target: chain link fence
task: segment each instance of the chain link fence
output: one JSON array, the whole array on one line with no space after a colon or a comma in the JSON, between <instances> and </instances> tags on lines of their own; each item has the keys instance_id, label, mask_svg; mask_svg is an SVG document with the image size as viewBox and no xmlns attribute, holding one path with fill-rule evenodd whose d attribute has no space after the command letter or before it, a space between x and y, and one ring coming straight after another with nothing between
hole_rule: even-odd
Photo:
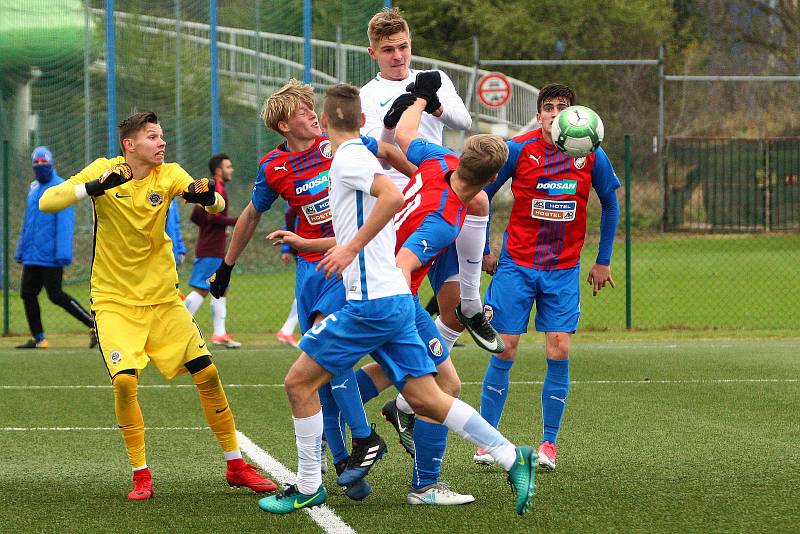
<instances>
[{"instance_id":1,"label":"chain link fence","mask_svg":"<svg viewBox=\"0 0 800 534\"><path fill-rule=\"evenodd\" d=\"M592 70L594 84L611 84L627 95L616 109L600 110L608 133L604 145L623 181L622 134L633 131L632 209L633 237L631 285L626 288L622 221L612 265L618 288L583 297L581 329L601 330L625 328L625 290L631 290L635 328L700 328L796 329L800 285L791 283L800 261L797 140L668 140L665 188L659 187L653 136L657 128L657 95L653 67ZM24 3L0 0L0 128L12 145L9 167L10 228L12 257L31 180L30 149L45 144L54 152L56 170L64 179L107 151L106 16L100 0L29 0ZM211 149L209 6L208 0L116 0L117 119L148 108L158 113L167 138L168 159L180 162L193 176L206 175ZM303 1L254 0L220 3L218 19L221 149L231 156L236 172L228 188L231 214L238 214L248 201L259 158L281 141L257 119L261 101L290 77L304 78ZM283 224L282 206L277 203L263 218L255 237L237 264L229 297L228 325L231 332L273 332L282 324L294 294L294 271L261 236ZM385 4L382 0L313 2L312 81L318 89L340 80L361 85L375 75L376 67L365 52L367 20ZM511 107L493 111L472 100L476 127L486 128L486 120L503 119L512 133L534 117L536 86L576 78L577 69L507 69L514 76ZM75 262L65 270L66 290L87 304L92 241L91 207L83 203L76 208ZM667 104L668 132L673 132L708 105L708 92L671 90ZM444 68L466 101L474 86L473 67L414 57L416 68ZM83 327L40 296L47 332L81 332ZM179 271L183 290L187 292L197 230L189 220L190 206L181 206L183 236L189 252ZM22 335L27 329L18 293L21 267L11 264L11 331ZM592 197L583 264L587 270L594 260L599 224L599 204ZM497 249L511 199L510 195L496 198L492 240ZM748 88L733 96L756 105L762 97ZM207 305L197 314L201 327L211 326ZM578 91L581 102L593 106L591 90ZM779 105L781 93L770 87L770 104Z\"/></svg>"}]
</instances>

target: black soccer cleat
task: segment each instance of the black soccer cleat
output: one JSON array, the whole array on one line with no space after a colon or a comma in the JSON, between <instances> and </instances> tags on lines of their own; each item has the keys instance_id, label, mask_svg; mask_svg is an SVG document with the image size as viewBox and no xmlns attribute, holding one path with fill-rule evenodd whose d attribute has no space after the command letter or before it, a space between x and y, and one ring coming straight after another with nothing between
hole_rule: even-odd
<instances>
[{"instance_id":1,"label":"black soccer cleat","mask_svg":"<svg viewBox=\"0 0 800 534\"><path fill-rule=\"evenodd\" d=\"M454 310L458 319L464 326L479 347L492 353L497 354L502 354L505 350L505 345L497 331L492 326L489 322L484 312L482 311L468 318L461 312L461 304Z\"/></svg>"},{"instance_id":2,"label":"black soccer cleat","mask_svg":"<svg viewBox=\"0 0 800 534\"><path fill-rule=\"evenodd\" d=\"M407 452L413 457L415 456L415 446L413 436L413 429L415 422L415 414L407 414L399 410L396 405L396 397L384 403L381 412L386 421L392 424L398 434L400 443Z\"/></svg>"},{"instance_id":3,"label":"black soccer cleat","mask_svg":"<svg viewBox=\"0 0 800 534\"><path fill-rule=\"evenodd\" d=\"M381 459L388 450L384 440L375 432L373 423L371 433L369 437L358 439L354 438L352 441L352 448L351 455L347 462L345 469L337 478L337 484L340 486L351 486L358 481L364 478L377 461Z\"/></svg>"},{"instance_id":4,"label":"black soccer cleat","mask_svg":"<svg viewBox=\"0 0 800 534\"><path fill-rule=\"evenodd\" d=\"M351 485L344 486L345 495L352 500L361 501L370 495L372 491L372 487L366 479L367 478L363 478L358 480ZM349 458L349 457L335 464L335 468L337 476L344 472Z\"/></svg>"}]
</instances>

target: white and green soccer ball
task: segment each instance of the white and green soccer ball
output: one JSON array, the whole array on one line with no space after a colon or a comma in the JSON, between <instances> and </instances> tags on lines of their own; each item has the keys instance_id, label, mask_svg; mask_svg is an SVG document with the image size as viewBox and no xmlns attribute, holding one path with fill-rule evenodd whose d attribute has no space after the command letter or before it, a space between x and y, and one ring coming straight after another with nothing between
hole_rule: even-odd
<instances>
[{"instance_id":1,"label":"white and green soccer ball","mask_svg":"<svg viewBox=\"0 0 800 534\"><path fill-rule=\"evenodd\" d=\"M599 116L589 107L575 105L567 108L560 112L552 123L552 136L554 144L558 149L570 156L578 158L587 156L599 147L604 137L604 125Z\"/></svg>"}]
</instances>

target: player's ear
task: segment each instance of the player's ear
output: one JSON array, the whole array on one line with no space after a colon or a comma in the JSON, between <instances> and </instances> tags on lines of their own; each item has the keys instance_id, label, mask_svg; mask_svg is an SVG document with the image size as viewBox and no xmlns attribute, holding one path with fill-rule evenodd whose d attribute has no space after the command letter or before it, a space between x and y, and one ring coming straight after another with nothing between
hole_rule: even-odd
<instances>
[{"instance_id":1,"label":"player's ear","mask_svg":"<svg viewBox=\"0 0 800 534\"><path fill-rule=\"evenodd\" d=\"M290 128L287 121L279 121L277 124L278 130L283 134L290 132Z\"/></svg>"},{"instance_id":2,"label":"player's ear","mask_svg":"<svg viewBox=\"0 0 800 534\"><path fill-rule=\"evenodd\" d=\"M135 147L134 139L130 138L123 138L122 141L122 145L125 153L126 152L133 152Z\"/></svg>"},{"instance_id":3,"label":"player's ear","mask_svg":"<svg viewBox=\"0 0 800 534\"><path fill-rule=\"evenodd\" d=\"M362 128L365 124L365 115L362 111L360 118L360 123L359 128Z\"/></svg>"},{"instance_id":4,"label":"player's ear","mask_svg":"<svg viewBox=\"0 0 800 534\"><path fill-rule=\"evenodd\" d=\"M371 59L375 60L376 58L376 52L371 48L373 47L368 47L367 51L371 58Z\"/></svg>"},{"instance_id":5,"label":"player's ear","mask_svg":"<svg viewBox=\"0 0 800 534\"><path fill-rule=\"evenodd\" d=\"M323 131L328 131L327 121L327 117L325 112L324 111L321 113L320 120L320 124L322 128Z\"/></svg>"}]
</instances>

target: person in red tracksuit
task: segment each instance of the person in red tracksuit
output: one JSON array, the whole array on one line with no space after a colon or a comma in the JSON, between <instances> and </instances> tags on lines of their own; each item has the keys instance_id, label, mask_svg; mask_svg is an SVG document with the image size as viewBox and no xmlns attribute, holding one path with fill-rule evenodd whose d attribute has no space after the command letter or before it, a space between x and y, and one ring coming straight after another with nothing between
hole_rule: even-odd
<instances>
[{"instance_id":1,"label":"person in red tracksuit","mask_svg":"<svg viewBox=\"0 0 800 534\"><path fill-rule=\"evenodd\" d=\"M225 253L228 226L234 226L238 218L228 216L228 200L224 185L232 179L234 170L230 157L225 154L216 154L209 160L209 169L217 185L217 190L226 201L226 208L220 213L210 214L201 208L192 211L191 221L199 227L199 231L192 274L189 283L193 290L186 296L185 305L193 316L202 304L210 288L208 280L222 263ZM239 348L242 344L234 340L226 329L227 299L225 294L219 298L211 297L211 308L214 331L212 337L213 344L231 348Z\"/></svg>"}]
</instances>

